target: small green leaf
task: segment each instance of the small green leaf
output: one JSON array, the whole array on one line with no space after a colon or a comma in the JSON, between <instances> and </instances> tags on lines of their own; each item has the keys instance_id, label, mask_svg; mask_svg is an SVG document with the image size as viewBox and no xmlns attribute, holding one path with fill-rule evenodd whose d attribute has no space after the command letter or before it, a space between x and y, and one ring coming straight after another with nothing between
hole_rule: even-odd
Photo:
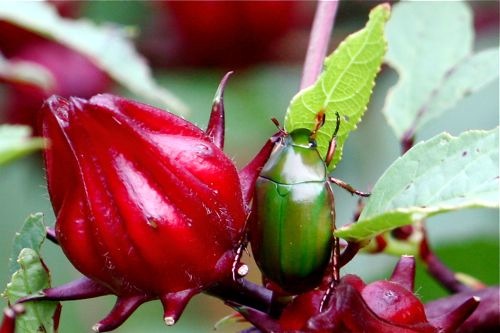
<instances>
[{"instance_id":1,"label":"small green leaf","mask_svg":"<svg viewBox=\"0 0 500 333\"><path fill-rule=\"evenodd\" d=\"M488 53L472 57L473 38L473 25L471 11L466 3L459 1L431 2L408 1L399 3L394 6L392 17L387 24L387 37L389 48L385 61L399 73L399 81L388 94L384 108L384 115L400 140L407 134L414 134L415 130L453 106L468 93L478 89L498 76L498 54Z\"/></svg>"},{"instance_id":2,"label":"small green leaf","mask_svg":"<svg viewBox=\"0 0 500 333\"><path fill-rule=\"evenodd\" d=\"M13 304L22 297L34 294L43 289L50 287L50 279L49 274L46 269L37 252L32 249L26 248L21 250L18 259L20 269L12 275L11 283L9 282L3 295L7 298L9 303ZM45 332L43 333L55 332L54 316L58 307L58 302L43 301L35 302L24 303L26 312L17 318L16 323L16 333L22 333Z\"/></svg>"},{"instance_id":3,"label":"small green leaf","mask_svg":"<svg viewBox=\"0 0 500 333\"><path fill-rule=\"evenodd\" d=\"M18 262L16 261L20 253L23 248L30 248L39 253L42 245L46 237L46 233L45 226L43 222L43 213L36 213L29 216L24 223L19 233L16 233L12 247L9 265L9 271L11 275L20 268Z\"/></svg>"},{"instance_id":4,"label":"small green leaf","mask_svg":"<svg viewBox=\"0 0 500 333\"><path fill-rule=\"evenodd\" d=\"M50 91L55 84L53 75L44 67L34 62L15 60L17 61L11 61L5 58L0 53L0 79L3 81L32 85L36 86L45 91Z\"/></svg>"},{"instance_id":5,"label":"small green leaf","mask_svg":"<svg viewBox=\"0 0 500 333\"><path fill-rule=\"evenodd\" d=\"M0 166L17 158L21 157L34 151L43 148L46 142L41 138L35 138L31 137L31 129L27 126L4 125L0 125Z\"/></svg>"},{"instance_id":6,"label":"small green leaf","mask_svg":"<svg viewBox=\"0 0 500 333\"><path fill-rule=\"evenodd\" d=\"M331 170L341 159L343 145L350 132L355 129L365 110L372 92L375 77L379 70L386 48L386 42L384 38L384 26L390 15L390 7L385 3L374 8L370 13L368 22L363 29L347 37L339 46L325 61L325 69L314 85L301 91L292 99L285 117L285 129L289 132L301 128L314 129L317 112L324 111L326 115L326 123L319 131L316 138L320 152L324 158L336 126L336 111L341 117L340 129L337 136L336 154L330 166Z\"/></svg>"},{"instance_id":7,"label":"small green leaf","mask_svg":"<svg viewBox=\"0 0 500 333\"><path fill-rule=\"evenodd\" d=\"M358 222L336 230L335 234L339 237L351 240L364 240L393 229L439 213L471 207L486 207L495 208L499 206L499 152L498 148L499 130L497 128L489 131L468 131L457 137L444 133L424 142L419 143L392 164L377 182Z\"/></svg>"},{"instance_id":8,"label":"small green leaf","mask_svg":"<svg viewBox=\"0 0 500 333\"><path fill-rule=\"evenodd\" d=\"M21 2L1 1L0 6L0 19L7 21L44 36L78 51L88 56L91 61L115 80L134 93L160 105L174 112L181 114L187 113L187 107L169 91L157 85L153 80L151 71L146 62L136 51L132 43L127 37L127 30L116 26L99 26L85 19L71 20L60 17L52 6L44 2L36 1ZM68 75L72 74L69 69Z\"/></svg>"}]
</instances>

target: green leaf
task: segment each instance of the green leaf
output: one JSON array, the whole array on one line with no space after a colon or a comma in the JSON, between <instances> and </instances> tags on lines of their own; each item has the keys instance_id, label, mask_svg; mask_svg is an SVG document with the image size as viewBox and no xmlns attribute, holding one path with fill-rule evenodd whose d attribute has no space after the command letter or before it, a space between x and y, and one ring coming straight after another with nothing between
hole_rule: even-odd
<instances>
[{"instance_id":1,"label":"green leaf","mask_svg":"<svg viewBox=\"0 0 500 333\"><path fill-rule=\"evenodd\" d=\"M50 287L50 276L38 254L34 249L26 248L21 250L18 259L20 269L12 275L11 283L9 282L3 295L7 298L10 304L13 304L22 297L33 294L43 289ZM24 304L26 312L16 320L16 332L19 333L48 332L47 333L56 331L54 327L55 323L53 318L59 305L58 302L40 301L38 302L29 302Z\"/></svg>"},{"instance_id":2,"label":"green leaf","mask_svg":"<svg viewBox=\"0 0 500 333\"><path fill-rule=\"evenodd\" d=\"M432 94L427 102L420 108L426 111L418 114L420 115L415 119L414 130L420 129L424 124L437 117L457 104L463 98L481 89L499 77L499 49L492 48L467 57L448 73L443 80L440 87Z\"/></svg>"},{"instance_id":3,"label":"green leaf","mask_svg":"<svg viewBox=\"0 0 500 333\"><path fill-rule=\"evenodd\" d=\"M368 239L389 230L418 221L429 216L449 211L474 207L486 207L495 208L499 206L499 129L487 131L468 131L457 137L444 133L424 142L419 143L392 164L377 182L358 222L341 228L335 231L336 236L350 240L361 240Z\"/></svg>"},{"instance_id":4,"label":"green leaf","mask_svg":"<svg viewBox=\"0 0 500 333\"><path fill-rule=\"evenodd\" d=\"M20 253L23 248L29 248L34 250L39 253L42 245L46 237L46 230L43 221L43 213L36 213L29 216L24 223L19 233L16 233L12 247L9 265L9 271L11 275L20 268L18 263L16 261Z\"/></svg>"},{"instance_id":5,"label":"green leaf","mask_svg":"<svg viewBox=\"0 0 500 333\"><path fill-rule=\"evenodd\" d=\"M342 157L342 147L350 132L355 129L365 110L372 92L375 77L379 70L386 48L386 42L384 38L384 26L390 14L390 7L385 3L374 8L370 13L368 22L363 29L347 37L339 46L325 61L325 69L314 85L301 91L292 99L285 117L285 128L287 132L302 128L313 130L316 123L315 119L318 112L324 111L326 115L326 123L319 131L316 138L319 150L324 158L336 126L336 111L341 117L340 129L337 136L336 154L330 166L332 170Z\"/></svg>"},{"instance_id":6,"label":"green leaf","mask_svg":"<svg viewBox=\"0 0 500 333\"><path fill-rule=\"evenodd\" d=\"M35 138L31 137L31 129L27 126L4 125L0 125L0 166L17 158L21 157L34 151L43 148L46 142L41 138Z\"/></svg>"},{"instance_id":7,"label":"green leaf","mask_svg":"<svg viewBox=\"0 0 500 333\"><path fill-rule=\"evenodd\" d=\"M399 81L388 94L384 108L384 113L390 125L401 140L406 134L413 134L426 123L452 107L467 94L479 89L498 76L498 50L472 56L473 38L473 25L471 12L467 4L459 1L443 2L408 2L396 3L386 29L389 48L385 61L399 73Z\"/></svg>"},{"instance_id":8,"label":"green leaf","mask_svg":"<svg viewBox=\"0 0 500 333\"><path fill-rule=\"evenodd\" d=\"M16 2L4 1L0 3L0 19L5 20L72 48L88 56L91 61L115 80L134 93L177 113L182 114L187 113L187 107L169 91L157 85L153 80L151 71L146 62L136 51L132 43L127 37L127 30L116 26L99 26L85 19L71 20L60 17L52 6L44 2L32 1L20 3Z\"/></svg>"}]
</instances>

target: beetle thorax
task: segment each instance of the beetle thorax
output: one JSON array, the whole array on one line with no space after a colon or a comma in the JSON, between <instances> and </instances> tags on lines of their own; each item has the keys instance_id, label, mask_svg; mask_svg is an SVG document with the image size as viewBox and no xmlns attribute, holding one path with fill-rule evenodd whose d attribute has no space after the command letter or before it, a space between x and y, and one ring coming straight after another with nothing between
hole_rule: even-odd
<instances>
[{"instance_id":1,"label":"beetle thorax","mask_svg":"<svg viewBox=\"0 0 500 333\"><path fill-rule=\"evenodd\" d=\"M294 184L308 182L322 182L326 181L327 173L327 168L316 147L314 140L310 139L310 131L304 131L298 133L294 132L284 138L283 142L279 145L266 164L261 172L260 176L281 184Z\"/></svg>"}]
</instances>

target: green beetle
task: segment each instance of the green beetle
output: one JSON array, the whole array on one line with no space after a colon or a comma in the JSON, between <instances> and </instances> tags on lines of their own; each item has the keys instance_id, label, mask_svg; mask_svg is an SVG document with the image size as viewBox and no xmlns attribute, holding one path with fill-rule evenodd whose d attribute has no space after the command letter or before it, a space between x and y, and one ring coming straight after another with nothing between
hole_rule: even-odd
<instances>
[{"instance_id":1,"label":"green beetle","mask_svg":"<svg viewBox=\"0 0 500 333\"><path fill-rule=\"evenodd\" d=\"M255 260L262 273L265 280L272 282L287 293L300 293L314 288L318 286L330 262L335 240L333 234L335 222L334 195L331 186L332 181L355 193L366 195L354 190L346 184L328 177L328 167L335 150L335 137L340 124L339 117L337 113L337 126L329 147L325 161L317 149L315 138L317 130L324 124L324 113L318 113L316 128L312 131L305 129L299 129L286 133L263 168L256 183L249 232L250 243ZM334 268L337 262L333 262ZM339 271L335 269L333 274Z\"/></svg>"}]
</instances>

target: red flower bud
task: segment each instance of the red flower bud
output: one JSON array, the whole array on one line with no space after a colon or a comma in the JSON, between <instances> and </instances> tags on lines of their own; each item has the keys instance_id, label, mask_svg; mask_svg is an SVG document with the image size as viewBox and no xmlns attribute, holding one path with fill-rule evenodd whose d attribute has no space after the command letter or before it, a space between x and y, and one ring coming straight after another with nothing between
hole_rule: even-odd
<instances>
[{"instance_id":1,"label":"red flower bud","mask_svg":"<svg viewBox=\"0 0 500 333\"><path fill-rule=\"evenodd\" d=\"M11 62L27 62L36 64L41 66L51 74L53 81L51 85L45 90L37 86L7 80L6 101L4 108L4 115L0 114L0 121L30 125L34 125L40 106L46 98L53 94L57 94L65 97L74 96L88 98L97 93L105 91L111 86L111 79L103 72L87 57L80 53L61 44L54 42L22 28L0 20L0 50ZM72 75L68 75L68 68L71 68Z\"/></svg>"},{"instance_id":2,"label":"red flower bud","mask_svg":"<svg viewBox=\"0 0 500 333\"><path fill-rule=\"evenodd\" d=\"M245 220L245 211L237 172L231 160L209 140L203 131L191 124L169 113L109 95L98 95L87 101L75 98L68 100L58 97L51 97L43 108L43 135L51 140L52 148L45 153L49 190L57 217L56 234L61 246L74 265L87 276L101 282L117 293L128 293L139 290L158 295L193 288L201 288L218 278L217 264L226 254L232 257L232 249L239 240ZM178 265L183 269L172 269Z\"/></svg>"},{"instance_id":3,"label":"red flower bud","mask_svg":"<svg viewBox=\"0 0 500 333\"><path fill-rule=\"evenodd\" d=\"M428 320L423 303L412 292L415 274L415 262L413 257L403 256L399 262L389 280L377 281L367 285L358 277L353 275L347 275L343 277L331 292L326 303L324 290L315 290L298 296L285 307L278 320L260 311L246 307L231 305L258 328L265 331L296 332L334 332L339 333L356 332L413 333L443 333L454 332L474 311L478 305L478 300L472 297L464 298L443 310L433 314L434 318Z\"/></svg>"},{"instance_id":4,"label":"red flower bud","mask_svg":"<svg viewBox=\"0 0 500 333\"><path fill-rule=\"evenodd\" d=\"M39 299L75 299L110 294L118 295L118 301L111 313L93 328L97 331L111 330L118 326L143 302L160 298L165 308L164 321L170 325L175 323L189 299L195 294L223 280L230 280L235 266L236 250L241 240L246 219L251 186L274 144L271 140L252 163L239 174L232 162L220 148L223 142L223 122L222 85L214 104L212 115L207 133L187 121L165 111L112 95L98 95L88 100L53 96L46 101L42 109L42 135L50 140L50 146L45 155L48 189L56 216L56 238L72 264L87 277L64 286L45 290Z\"/></svg>"}]
</instances>

